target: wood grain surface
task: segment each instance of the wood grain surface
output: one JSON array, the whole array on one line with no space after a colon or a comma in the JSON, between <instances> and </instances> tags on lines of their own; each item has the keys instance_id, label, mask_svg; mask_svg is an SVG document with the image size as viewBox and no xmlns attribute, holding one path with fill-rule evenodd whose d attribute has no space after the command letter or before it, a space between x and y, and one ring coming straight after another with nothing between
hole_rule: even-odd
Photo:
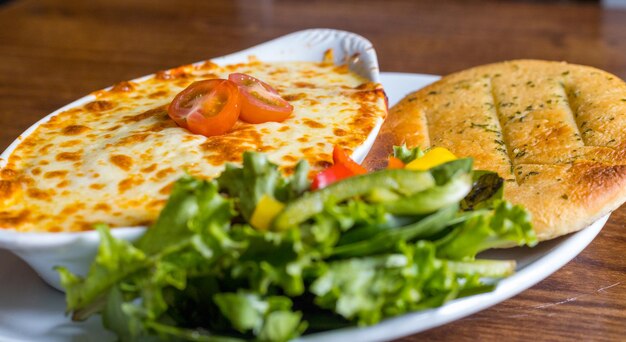
<instances>
[{"instance_id":1,"label":"wood grain surface","mask_svg":"<svg viewBox=\"0 0 626 342\"><path fill-rule=\"evenodd\" d=\"M595 66L626 79L626 11L602 8L596 3L539 2L405 1L324 0L316 1L147 1L108 0L104 1L26 1L14 0L0 5L0 151L5 149L22 131L49 112L94 90L159 70L230 53L300 29L326 27L353 31L371 39L378 53L381 70L438 74L445 74L475 65L515 58L535 58L561 60ZM587 249L555 274L514 298L472 316L417 335L406 337L402 341L439 341L518 340L548 341L563 340L626 341L626 205L614 213L601 233Z\"/></svg>"}]
</instances>

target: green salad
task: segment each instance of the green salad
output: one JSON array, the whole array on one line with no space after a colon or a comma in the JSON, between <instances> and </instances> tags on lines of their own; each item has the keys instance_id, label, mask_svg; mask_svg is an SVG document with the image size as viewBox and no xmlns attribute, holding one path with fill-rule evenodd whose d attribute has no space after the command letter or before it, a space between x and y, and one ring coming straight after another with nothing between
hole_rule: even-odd
<instances>
[{"instance_id":1,"label":"green salad","mask_svg":"<svg viewBox=\"0 0 626 342\"><path fill-rule=\"evenodd\" d=\"M388 317L439 306L453 299L492 290L499 279L511 275L515 269L514 261L485 260L475 259L476 254L489 248L536 244L527 211L502 200L502 179L495 173L472 170L472 159L457 159L426 170L388 169L347 178L311 192L306 162L300 162L291 177L286 177L261 153L245 152L242 167L229 164L218 179L208 181L186 176L175 183L170 198L155 224L135 244L114 238L105 225L96 226L102 240L96 257L84 279L58 266L62 284L66 291L67 309L76 321L99 313L106 328L116 333L121 341L172 340L209 341L285 341L300 335L355 325L372 325ZM407 163L419 156L419 151L396 147L396 157ZM258 214L262 203L266 214Z\"/></svg>"}]
</instances>

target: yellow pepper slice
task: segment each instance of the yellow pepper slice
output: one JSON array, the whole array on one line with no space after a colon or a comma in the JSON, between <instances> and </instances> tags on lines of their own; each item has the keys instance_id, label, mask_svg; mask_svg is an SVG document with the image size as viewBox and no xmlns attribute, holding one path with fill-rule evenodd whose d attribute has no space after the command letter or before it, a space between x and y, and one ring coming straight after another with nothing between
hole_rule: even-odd
<instances>
[{"instance_id":1,"label":"yellow pepper slice","mask_svg":"<svg viewBox=\"0 0 626 342\"><path fill-rule=\"evenodd\" d=\"M420 158L414 160L407 164L405 168L413 170L427 170L438 165L457 159L455 155L445 148L441 147L434 147L427 152Z\"/></svg>"},{"instance_id":2,"label":"yellow pepper slice","mask_svg":"<svg viewBox=\"0 0 626 342\"><path fill-rule=\"evenodd\" d=\"M275 216L281 212L285 206L283 203L266 194L264 194L260 199L253 213L251 218L250 223L254 228L261 230L267 230L270 226Z\"/></svg>"}]
</instances>

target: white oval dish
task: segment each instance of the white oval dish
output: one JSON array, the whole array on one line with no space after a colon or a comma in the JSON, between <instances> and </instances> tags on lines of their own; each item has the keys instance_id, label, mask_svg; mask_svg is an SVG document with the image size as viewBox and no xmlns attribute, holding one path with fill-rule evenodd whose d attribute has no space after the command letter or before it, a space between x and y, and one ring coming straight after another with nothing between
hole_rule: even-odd
<instances>
[{"instance_id":1,"label":"white oval dish","mask_svg":"<svg viewBox=\"0 0 626 342\"><path fill-rule=\"evenodd\" d=\"M332 49L335 64L347 63L350 70L374 82L380 82L379 71L376 53L371 43L363 37L350 32L328 29L311 29L293 33L247 49L226 56L210 59L216 64L223 65L247 62L251 55L265 62L296 61L322 61L326 51ZM60 290L59 277L53 266L63 265L75 273L84 275L97 250L99 239L96 231L69 233L54 233L20 232L3 229L0 233L0 248L8 249L26 261L47 283ZM46 122L52 117L66 110L83 105L96 99L94 95L88 95L71 103L48 115L29 128L8 147L0 156L0 168L4 167L10 155L23 140L41 124ZM352 156L358 163L364 159L371 147L382 124L382 118L370 133L365 142L354 151ZM143 234L145 227L129 227L112 229L113 236L133 241ZM141 82L155 75L148 75L131 81Z\"/></svg>"},{"instance_id":2,"label":"white oval dish","mask_svg":"<svg viewBox=\"0 0 626 342\"><path fill-rule=\"evenodd\" d=\"M533 248L517 248L489 250L478 256L483 258L517 260L517 272L510 277L500 281L493 292L453 300L442 307L410 313L386 320L374 326L346 328L308 335L297 339L304 342L327 341L386 341L423 331L456 320L492 306L523 291L544 279L570 261L592 242L608 219L607 215L581 231L549 241L543 242ZM0 278L3 282L0 300L0 341L115 341L115 336L102 327L101 318L97 316L91 317L85 322L71 322L70 318L64 315L65 303L63 294L44 285L23 263L4 251L0 251ZM381 81L392 105L405 95L437 80L438 76L415 74L381 73Z\"/></svg>"}]
</instances>

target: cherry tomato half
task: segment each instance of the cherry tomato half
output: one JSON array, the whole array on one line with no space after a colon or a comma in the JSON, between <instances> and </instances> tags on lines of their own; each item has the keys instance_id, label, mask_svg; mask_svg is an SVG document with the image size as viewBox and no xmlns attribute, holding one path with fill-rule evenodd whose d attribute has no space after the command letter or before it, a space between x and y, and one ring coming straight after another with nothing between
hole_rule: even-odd
<instances>
[{"instance_id":1,"label":"cherry tomato half","mask_svg":"<svg viewBox=\"0 0 626 342\"><path fill-rule=\"evenodd\" d=\"M222 79L212 79L195 82L190 85L176 96L168 108L168 115L180 126L189 129L192 133L207 136L221 135L227 132L235 125L240 113L240 95L237 85L228 80Z\"/></svg>"},{"instance_id":2,"label":"cherry tomato half","mask_svg":"<svg viewBox=\"0 0 626 342\"><path fill-rule=\"evenodd\" d=\"M229 80L235 83L239 88L241 95L241 120L255 124L271 121L280 122L286 119L293 111L293 106L287 101L282 98L274 88L260 80L247 74L239 73L234 73L229 75Z\"/></svg>"}]
</instances>

